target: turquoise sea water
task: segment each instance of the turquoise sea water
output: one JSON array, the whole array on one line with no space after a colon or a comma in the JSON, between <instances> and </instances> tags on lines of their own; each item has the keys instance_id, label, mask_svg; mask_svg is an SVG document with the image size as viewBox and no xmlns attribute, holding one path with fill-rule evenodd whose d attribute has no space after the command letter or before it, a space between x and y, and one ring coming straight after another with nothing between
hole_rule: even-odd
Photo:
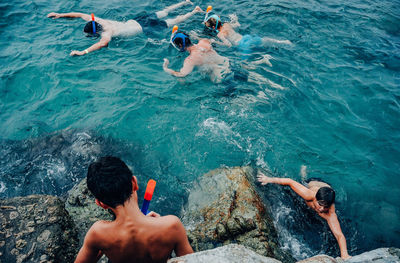
<instances>
[{"instance_id":1,"label":"turquoise sea water","mask_svg":"<svg viewBox=\"0 0 400 263\"><path fill-rule=\"evenodd\" d=\"M143 192L147 179L154 178L158 183L155 198L151 206L159 212L179 214L192 183L205 172L223 166L251 165L270 170L278 175L300 180L300 168L306 165L307 177L319 177L331 184L337 191L337 208L351 255L382 246L400 246L400 1L319 1L311 0L289 1L242 1L194 2L204 9L211 3L223 21L229 21L228 14L236 14L241 24L240 33L293 41L293 46L273 44L257 49L244 62L242 53L234 49L216 47L218 53L231 59L235 67L260 59L265 54L272 56L272 66L259 65L250 71L270 81L259 83L236 81L229 85L213 83L197 71L184 79L175 79L162 71L163 57L170 58L172 69L178 69L186 55L168 46L170 31L166 30L140 36L113 39L107 48L82 57L69 57L70 50L83 50L96 41L85 37L82 31L85 21L77 19L47 19L48 12L93 12L99 17L116 20L129 20L141 11L154 12L177 2L171 0L146 2L113 0L53 1L22 1L0 2L0 155L0 198L33 193L63 194L85 175L87 163L106 153L121 156L138 175ZM323 252L338 257L337 246L325 225L308 212L302 203L283 187L268 186L264 188L268 199L272 202L272 210L283 246L289 249L299 258ZM205 36L201 23L204 15L196 15L179 28ZM194 6L186 6L171 13L169 18L190 11Z\"/></svg>"}]
</instances>

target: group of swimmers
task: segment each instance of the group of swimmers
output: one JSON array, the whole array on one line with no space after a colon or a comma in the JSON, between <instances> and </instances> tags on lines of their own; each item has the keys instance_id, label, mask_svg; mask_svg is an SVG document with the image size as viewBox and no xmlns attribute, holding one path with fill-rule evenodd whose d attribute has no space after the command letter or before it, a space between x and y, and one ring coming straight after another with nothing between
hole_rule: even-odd
<instances>
[{"instance_id":1,"label":"group of swimmers","mask_svg":"<svg viewBox=\"0 0 400 263\"><path fill-rule=\"evenodd\" d=\"M103 208L112 210L116 219L112 221L97 221L87 232L84 243L77 256L75 262L97 262L104 253L113 263L120 262L166 262L171 255L172 250L178 256L193 253L181 221L176 216L161 216L153 211L146 215L139 210L137 193L138 187L138 181L123 161L115 157L103 157L89 166L87 177L87 186L96 198L96 204ZM141 13L134 19L123 22L104 19L81 13L49 13L47 17L58 18L66 17L73 18L81 18L87 22L84 28L84 32L90 35L95 35L101 37L99 41L83 51L73 50L69 55L74 56L84 55L107 46L113 37L120 36L132 36L140 33L173 27L170 43L181 52L186 51L190 54L185 60L182 68L178 72L168 68L169 60L165 58L163 65L164 71L176 77L184 77L191 73L196 66L207 72L213 82L220 82L225 75L231 72L229 59L220 55L213 49L212 44L223 45L228 47L237 46L242 52L247 52L256 46L260 46L268 42L273 42L281 44L292 44L287 40L279 40L251 35L242 35L234 30L239 25L237 18L233 16L230 23L223 23L218 15L212 14L210 6L205 12L198 6L188 13L169 19L163 20L169 12L187 4L192 4L191 0L187 0L168 7L153 14ZM292 179L269 177L259 172L258 181L263 185L272 184L288 185L297 194L304 199L307 205L326 220L339 245L341 256L344 260L350 258L347 249L346 240L342 232L335 210L335 192L329 184L316 179L309 180L307 185L300 184ZM198 40L198 44L193 44L188 34L177 30L175 25L188 19L197 13L205 13L205 17L203 23L210 31L215 33L218 39L200 39L195 35Z\"/></svg>"},{"instance_id":2,"label":"group of swimmers","mask_svg":"<svg viewBox=\"0 0 400 263\"><path fill-rule=\"evenodd\" d=\"M168 68L169 60L164 58L163 67L164 71L176 77L184 77L191 73L195 67L208 74L211 80L216 83L221 82L228 74L233 73L228 58L220 55L213 49L212 44L227 46L236 46L243 52L248 53L255 47L262 46L268 42L273 42L281 44L292 44L287 40L282 41L265 37L263 38L252 35L241 35L233 29L240 26L236 16L232 15L232 21L223 23L218 15L212 13L212 6L208 7L206 13L197 5L191 12L172 18L163 20L171 11L187 4L192 4L191 0L187 0L168 7L161 11L153 13L142 12L133 19L123 22L116 21L99 18L92 15L74 12L70 13L50 13L46 16L54 18L81 18L87 22L84 28L84 32L91 36L95 35L100 37L99 41L83 51L74 50L69 54L72 56L81 56L102 48L107 46L113 37L120 36L133 36L142 33L173 27L170 43L181 52L189 51L189 55L185 60L181 69L178 72ZM201 39L196 35L191 36L197 39L198 43L194 44L187 33L179 31L176 25L185 21L197 13L205 13L203 24L211 32L216 35L219 40L211 39Z\"/></svg>"}]
</instances>

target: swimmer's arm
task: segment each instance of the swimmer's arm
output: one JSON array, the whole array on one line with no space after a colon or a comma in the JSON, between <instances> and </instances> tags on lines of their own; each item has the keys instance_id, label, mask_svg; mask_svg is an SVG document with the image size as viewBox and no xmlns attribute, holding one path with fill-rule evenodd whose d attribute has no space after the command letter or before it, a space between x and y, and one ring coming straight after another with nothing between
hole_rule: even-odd
<instances>
[{"instance_id":1,"label":"swimmer's arm","mask_svg":"<svg viewBox=\"0 0 400 263\"><path fill-rule=\"evenodd\" d=\"M107 35L105 36L102 35L102 37L99 42L96 43L91 46L83 51L79 51L75 50L71 51L70 55L72 56L76 55L79 56L87 54L91 52L102 48L107 46L111 39L111 37Z\"/></svg>"},{"instance_id":2,"label":"swimmer's arm","mask_svg":"<svg viewBox=\"0 0 400 263\"><path fill-rule=\"evenodd\" d=\"M90 228L85 237L83 245L78 254L74 262L77 263L87 263L96 262L100 259L103 254L101 250L96 247L96 242L95 225L94 225Z\"/></svg>"},{"instance_id":3,"label":"swimmer's arm","mask_svg":"<svg viewBox=\"0 0 400 263\"><path fill-rule=\"evenodd\" d=\"M343 234L336 214L334 210L334 206L333 204L329 210L333 209L333 212L329 211L329 216L324 219L326 219L328 224L338 243L340 250L342 260L343 259L348 259L352 256L349 256L347 249L347 245L346 240L344 234Z\"/></svg>"},{"instance_id":4,"label":"swimmer's arm","mask_svg":"<svg viewBox=\"0 0 400 263\"><path fill-rule=\"evenodd\" d=\"M59 18L65 18L63 17L72 18L81 18L86 21L91 21L91 16L87 14L75 12L67 13L56 13L52 12L48 14L47 17L53 17L54 19Z\"/></svg>"},{"instance_id":5,"label":"swimmer's arm","mask_svg":"<svg viewBox=\"0 0 400 263\"><path fill-rule=\"evenodd\" d=\"M231 47L232 45L228 39L220 33L217 35L218 37L222 42L219 42L215 41L214 43L224 46L226 46Z\"/></svg>"},{"instance_id":6,"label":"swimmer's arm","mask_svg":"<svg viewBox=\"0 0 400 263\"><path fill-rule=\"evenodd\" d=\"M193 71L194 67L193 63L191 63L190 58L191 57L189 57L185 59L183 67L181 68L179 72L173 70L168 68L169 62L169 60L165 58L164 57L164 62L163 67L164 71L176 77L184 77L191 73Z\"/></svg>"},{"instance_id":7,"label":"swimmer's arm","mask_svg":"<svg viewBox=\"0 0 400 263\"><path fill-rule=\"evenodd\" d=\"M265 184L271 183L290 186L292 190L305 200L308 201L312 200L314 196L313 192L306 187L299 183L289 178L285 178L271 177L265 176L263 173L259 172L258 179L258 181L263 185L267 185Z\"/></svg>"}]
</instances>

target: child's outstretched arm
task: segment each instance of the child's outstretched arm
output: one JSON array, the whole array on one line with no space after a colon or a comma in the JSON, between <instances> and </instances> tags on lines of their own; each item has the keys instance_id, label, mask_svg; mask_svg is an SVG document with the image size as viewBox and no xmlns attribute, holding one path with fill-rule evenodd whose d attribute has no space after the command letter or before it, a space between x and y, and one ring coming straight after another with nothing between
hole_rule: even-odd
<instances>
[{"instance_id":1,"label":"child's outstretched arm","mask_svg":"<svg viewBox=\"0 0 400 263\"><path fill-rule=\"evenodd\" d=\"M287 178L269 177L260 172L259 171L258 177L257 175L258 181L263 185L267 185L265 184L271 183L290 186L294 192L295 192L301 197L305 200L308 201L312 200L314 196L313 192L306 187L299 183L289 178Z\"/></svg>"}]
</instances>

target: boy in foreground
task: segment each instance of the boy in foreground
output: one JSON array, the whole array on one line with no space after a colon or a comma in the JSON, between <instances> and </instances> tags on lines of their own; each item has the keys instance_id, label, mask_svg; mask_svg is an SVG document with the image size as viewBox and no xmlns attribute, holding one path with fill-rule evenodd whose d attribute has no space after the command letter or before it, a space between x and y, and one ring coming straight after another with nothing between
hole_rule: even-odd
<instances>
[{"instance_id":1,"label":"boy in foreground","mask_svg":"<svg viewBox=\"0 0 400 263\"><path fill-rule=\"evenodd\" d=\"M124 262L166 262L174 250L177 256L181 256L192 253L193 251L188 241L185 230L181 222L177 217L169 215L161 217L158 213L152 212L145 216L139 209L137 192L138 188L138 181L124 162L118 158L114 157L104 157L89 166L87 177L87 184L89 189L96 198L96 204L105 209L111 209L116 217L114 221L96 221L88 231L85 238L84 243L77 256L75 263L82 262L97 262L104 253L113 263Z\"/></svg>"},{"instance_id":2,"label":"boy in foreground","mask_svg":"<svg viewBox=\"0 0 400 263\"><path fill-rule=\"evenodd\" d=\"M335 193L330 185L317 178L312 178L307 181L308 187L305 186L289 178L268 177L260 172L258 175L258 181L263 185L270 183L290 186L293 191L305 200L306 204L326 220L339 245L341 256L341 258L345 260L351 258L348 253L346 240L341 228L335 211L335 207L334 203L335 199Z\"/></svg>"}]
</instances>

